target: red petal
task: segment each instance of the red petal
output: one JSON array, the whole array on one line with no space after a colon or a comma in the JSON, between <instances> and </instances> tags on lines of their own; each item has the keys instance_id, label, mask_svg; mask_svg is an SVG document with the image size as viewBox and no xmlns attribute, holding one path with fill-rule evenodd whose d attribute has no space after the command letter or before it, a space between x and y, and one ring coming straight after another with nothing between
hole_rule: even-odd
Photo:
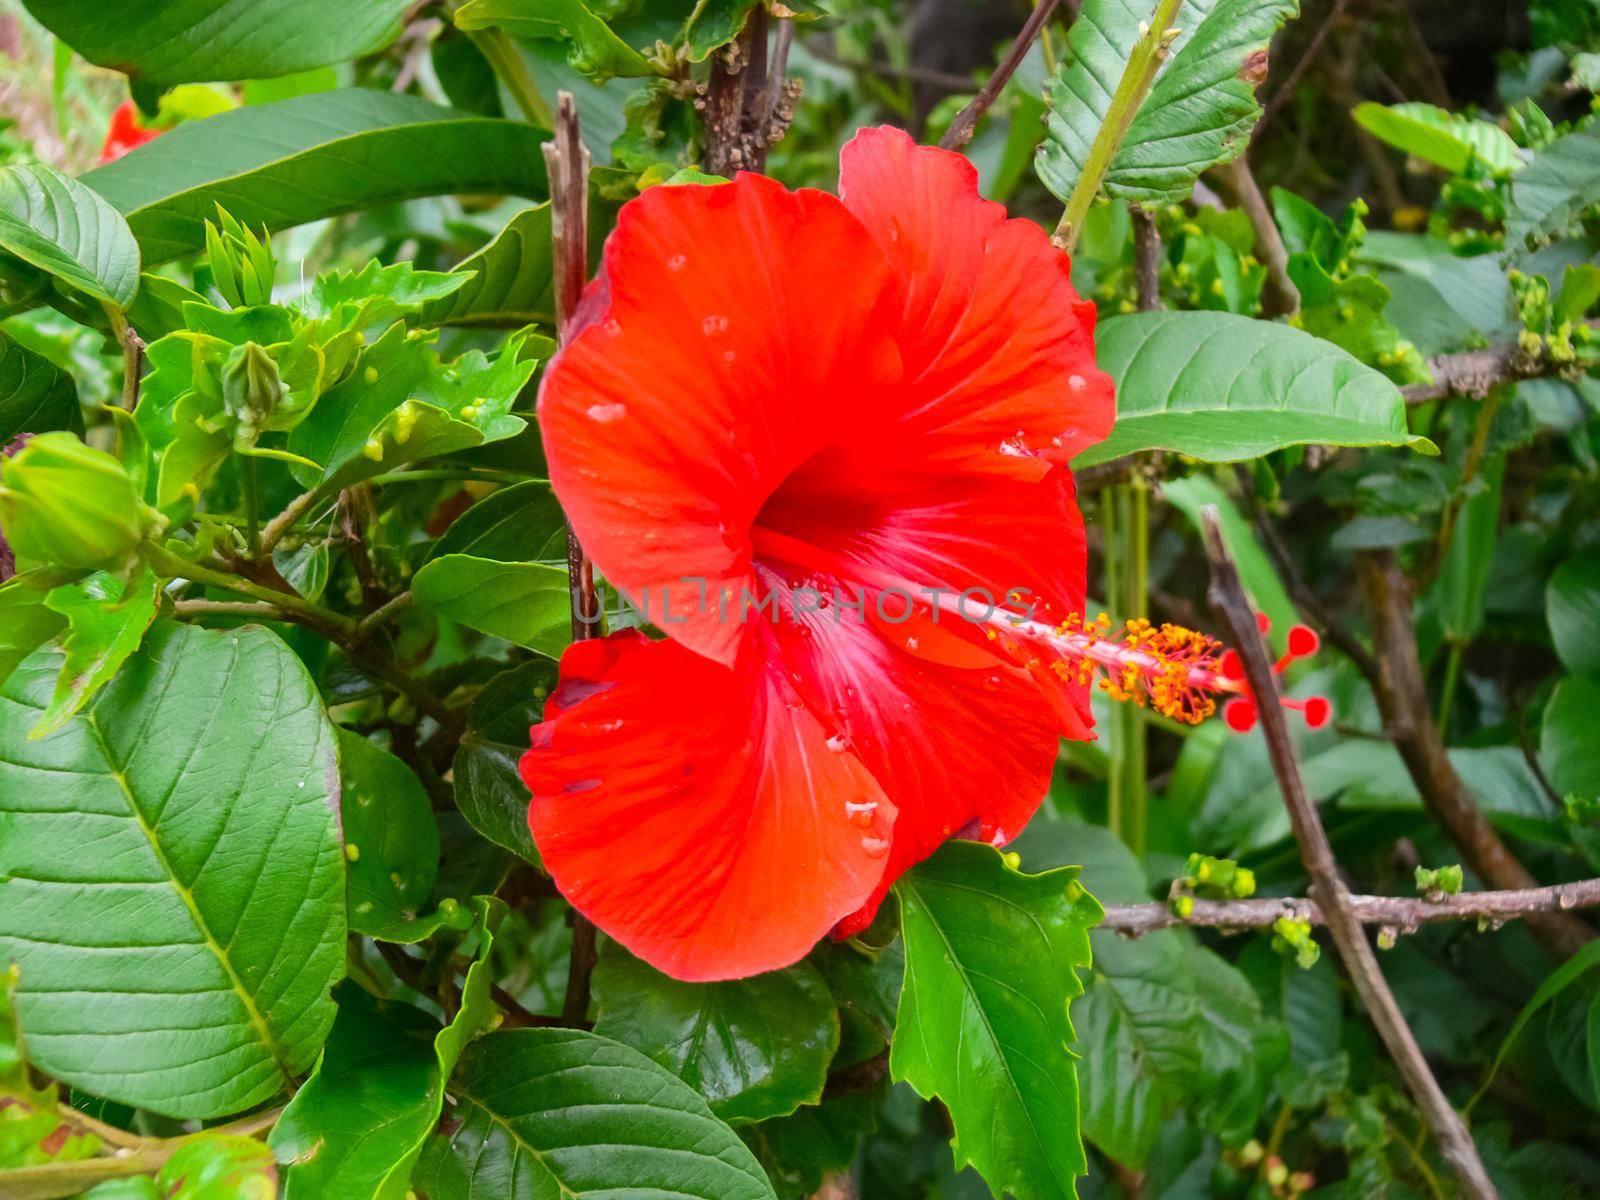
<instances>
[{"instance_id":1,"label":"red petal","mask_svg":"<svg viewBox=\"0 0 1600 1200\"><path fill-rule=\"evenodd\" d=\"M625 206L606 250L605 283L585 297L584 329L548 369L538 410L552 481L583 544L603 573L672 638L729 666L734 662L745 630L727 615L751 581L748 530L761 504L786 475L876 405L898 378L898 356L879 303L889 268L869 234L834 197L808 190L791 193L769 179L744 174L729 185L652 188Z\"/></svg>"},{"instance_id":2,"label":"red petal","mask_svg":"<svg viewBox=\"0 0 1600 1200\"><path fill-rule=\"evenodd\" d=\"M629 632L571 647L562 661L562 681L520 767L533 796L529 823L546 866L572 905L638 956L680 980L736 978L789 965L872 894L883 873L896 812L854 754L829 747L829 734L796 697L789 681L751 644L732 670L693 654L672 641L654 643Z\"/></svg>"},{"instance_id":3,"label":"red petal","mask_svg":"<svg viewBox=\"0 0 1600 1200\"><path fill-rule=\"evenodd\" d=\"M1004 207L979 197L976 169L960 154L917 145L897 128L862 129L842 150L840 196L873 233L894 268L901 345L911 401L903 411L891 448L922 460L964 470L1041 478L1051 463L1061 463L1107 436L1114 418L1113 382L1095 366L1093 340L1095 309L1071 287L1069 258L1051 245L1042 228L1027 220L1006 218ZM906 434L926 435L913 443Z\"/></svg>"},{"instance_id":4,"label":"red petal","mask_svg":"<svg viewBox=\"0 0 1600 1200\"><path fill-rule=\"evenodd\" d=\"M784 657L805 700L844 740L835 743L865 764L898 811L886 870L867 903L845 920L837 932L842 937L867 926L888 889L903 872L935 851L944 841L970 827L999 844L1018 834L1046 795L1058 748L1059 733L1054 712L1039 699L1038 686L1026 672L990 656L967 668L935 662L906 647L938 636L961 618L944 618L935 626L925 615L896 625L893 645L871 619L876 597L866 595L867 615L833 601L828 608L773 626ZM820 578L814 584L830 594L839 581ZM785 599L782 611L793 612L795 606Z\"/></svg>"}]
</instances>

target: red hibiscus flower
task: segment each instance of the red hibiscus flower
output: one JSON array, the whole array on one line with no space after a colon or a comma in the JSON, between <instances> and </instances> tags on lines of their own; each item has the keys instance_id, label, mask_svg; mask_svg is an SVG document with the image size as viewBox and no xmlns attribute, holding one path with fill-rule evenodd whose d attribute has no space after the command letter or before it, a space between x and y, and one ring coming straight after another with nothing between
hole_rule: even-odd
<instances>
[{"instance_id":1,"label":"red hibiscus flower","mask_svg":"<svg viewBox=\"0 0 1600 1200\"><path fill-rule=\"evenodd\" d=\"M125 101L113 112L99 160L102 165L115 160L159 136L163 131L143 127L139 121L139 111L134 101Z\"/></svg>"},{"instance_id":2,"label":"red hibiscus flower","mask_svg":"<svg viewBox=\"0 0 1600 1200\"><path fill-rule=\"evenodd\" d=\"M668 636L656 642L632 631L573 645L523 764L533 835L559 888L577 909L639 956L680 979L729 979L791 964L824 935L864 928L897 876L956 834L1000 842L1018 833L1044 797L1060 737L1091 738L1086 671L1050 658L1049 633L1084 607L1085 538L1067 460L1108 433L1114 414L1111 380L1094 366L1094 309L1072 289L1068 261L1041 229L980 198L971 163L890 129L870 129L843 149L839 198L747 174L726 185L653 188L624 207L569 344L545 375L538 410L553 484L596 566Z\"/></svg>"}]
</instances>

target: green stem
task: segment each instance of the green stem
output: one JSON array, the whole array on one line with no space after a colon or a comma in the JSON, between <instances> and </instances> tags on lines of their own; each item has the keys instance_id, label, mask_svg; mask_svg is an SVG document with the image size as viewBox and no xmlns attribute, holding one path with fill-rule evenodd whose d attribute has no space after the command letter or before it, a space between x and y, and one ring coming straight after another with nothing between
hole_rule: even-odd
<instances>
[{"instance_id":1,"label":"green stem","mask_svg":"<svg viewBox=\"0 0 1600 1200\"><path fill-rule=\"evenodd\" d=\"M511 94L527 121L547 130L554 129L554 116L528 70L520 51L513 41L500 29L471 30L468 35L489 63L495 74Z\"/></svg>"},{"instance_id":2,"label":"green stem","mask_svg":"<svg viewBox=\"0 0 1600 1200\"><path fill-rule=\"evenodd\" d=\"M149 566L159 574L185 579L238 594L270 605L282 612L298 617L306 623L326 629L338 636L349 638L356 633L356 623L348 618L294 594L264 587L237 576L194 563L153 542L145 545L141 553Z\"/></svg>"},{"instance_id":3,"label":"green stem","mask_svg":"<svg viewBox=\"0 0 1600 1200\"><path fill-rule=\"evenodd\" d=\"M1446 663L1445 676L1439 704L1436 722L1441 738L1447 738L1454 700L1457 689L1464 648L1464 642L1457 640L1450 640Z\"/></svg>"},{"instance_id":4,"label":"green stem","mask_svg":"<svg viewBox=\"0 0 1600 1200\"><path fill-rule=\"evenodd\" d=\"M377 485L382 485L430 481L474 481L511 484L526 482L548 483L545 479L506 471L483 468L426 468L410 470L399 470L372 477L367 482Z\"/></svg>"},{"instance_id":5,"label":"green stem","mask_svg":"<svg viewBox=\"0 0 1600 1200\"><path fill-rule=\"evenodd\" d=\"M247 546L248 552L252 558L258 557L260 553L259 501L256 461L253 455L240 454L241 465L243 498L245 507Z\"/></svg>"},{"instance_id":6,"label":"green stem","mask_svg":"<svg viewBox=\"0 0 1600 1200\"><path fill-rule=\"evenodd\" d=\"M1166 55L1171 39L1167 33L1183 0L1158 0L1155 12L1131 50L1123 73L1095 137L1052 240L1068 253L1072 251L1081 232L1083 222L1120 147Z\"/></svg>"}]
</instances>

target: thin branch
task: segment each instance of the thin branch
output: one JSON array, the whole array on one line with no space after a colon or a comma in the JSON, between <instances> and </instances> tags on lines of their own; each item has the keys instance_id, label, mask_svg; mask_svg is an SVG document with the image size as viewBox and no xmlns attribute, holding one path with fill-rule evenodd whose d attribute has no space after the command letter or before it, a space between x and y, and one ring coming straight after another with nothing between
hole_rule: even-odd
<instances>
[{"instance_id":1,"label":"thin branch","mask_svg":"<svg viewBox=\"0 0 1600 1200\"><path fill-rule=\"evenodd\" d=\"M1404 386L1401 391L1407 405L1422 404L1455 395L1484 399L1496 385L1559 374L1573 365L1570 361L1556 361L1544 347L1531 353L1515 342L1489 348L1439 356L1429 360L1428 365L1433 377L1432 382ZM1600 322L1584 322L1592 329L1600 330Z\"/></svg>"},{"instance_id":2,"label":"thin branch","mask_svg":"<svg viewBox=\"0 0 1600 1200\"><path fill-rule=\"evenodd\" d=\"M1368 676L1387 729L1427 810L1444 831L1475 875L1493 888L1504 891L1528 890L1538 883L1500 838L1451 762L1431 712L1417 647L1411 586L1391 551L1372 551L1358 556L1358 567L1374 643L1376 672ZM1570 957L1595 937L1595 931L1573 914L1555 912L1527 914L1529 929L1559 955Z\"/></svg>"},{"instance_id":3,"label":"thin branch","mask_svg":"<svg viewBox=\"0 0 1600 1200\"><path fill-rule=\"evenodd\" d=\"M324 494L321 488L313 488L295 498L274 518L263 527L258 555L264 558L269 555L281 539L297 525L300 519Z\"/></svg>"},{"instance_id":4,"label":"thin branch","mask_svg":"<svg viewBox=\"0 0 1600 1200\"><path fill-rule=\"evenodd\" d=\"M1005 56L974 98L956 115L939 144L942 149L960 150L970 141L978 122L993 104L1024 59L1058 6L1060 0L1037 0L1035 7Z\"/></svg>"},{"instance_id":5,"label":"thin branch","mask_svg":"<svg viewBox=\"0 0 1600 1200\"><path fill-rule=\"evenodd\" d=\"M1352 913L1361 924L1390 927L1400 932L1411 932L1422 925L1476 919L1494 923L1525 918L1531 914L1566 911L1600 906L1600 877L1576 882L1523 890L1474 892L1436 898L1350 895L1348 899ZM1181 918L1170 905L1161 901L1108 907L1099 928L1133 938L1174 926L1193 926L1235 931L1270 928L1276 920L1285 916L1320 927L1329 924L1319 904L1310 898L1289 897L1234 900L1193 899L1193 912Z\"/></svg>"},{"instance_id":6,"label":"thin branch","mask_svg":"<svg viewBox=\"0 0 1600 1200\"><path fill-rule=\"evenodd\" d=\"M1162 308L1159 289L1162 242L1153 215L1134 205L1131 210L1135 255L1135 274L1138 309L1143 312L1157 311Z\"/></svg>"},{"instance_id":7,"label":"thin branch","mask_svg":"<svg viewBox=\"0 0 1600 1200\"><path fill-rule=\"evenodd\" d=\"M590 154L582 141L579 121L571 92L559 92L555 136L544 148L551 195L553 261L556 281L555 296L558 341L564 344L572 334L572 324L587 278L587 207ZM576 1025L586 1020L589 1006L591 977L595 964L596 929L591 922L574 908L572 944L562 1018L563 1024ZM601 614L595 589L592 564L569 521L567 528L572 640L579 641L601 634Z\"/></svg>"},{"instance_id":8,"label":"thin branch","mask_svg":"<svg viewBox=\"0 0 1600 1200\"><path fill-rule=\"evenodd\" d=\"M414 594L409 589L393 597L359 621L357 627L358 634L365 635L384 624L398 613L410 607L414 602Z\"/></svg>"},{"instance_id":9,"label":"thin branch","mask_svg":"<svg viewBox=\"0 0 1600 1200\"><path fill-rule=\"evenodd\" d=\"M1468 1131L1439 1086L1383 976L1339 872L1329 840L1316 808L1306 793L1269 654L1232 559L1221 536L1216 508L1208 506L1202 513L1207 554L1211 568L1210 600L1232 630L1303 862L1311 881L1309 891L1328 918L1328 931L1367 1012L1433 1132L1442 1154L1461 1184L1462 1194L1475 1200L1488 1200L1497 1194Z\"/></svg>"},{"instance_id":10,"label":"thin branch","mask_svg":"<svg viewBox=\"0 0 1600 1200\"><path fill-rule=\"evenodd\" d=\"M255 601L219 601L200 599L180 599L175 602L176 614L181 617L235 616L274 621L280 621L284 619L279 609L273 604Z\"/></svg>"}]
</instances>

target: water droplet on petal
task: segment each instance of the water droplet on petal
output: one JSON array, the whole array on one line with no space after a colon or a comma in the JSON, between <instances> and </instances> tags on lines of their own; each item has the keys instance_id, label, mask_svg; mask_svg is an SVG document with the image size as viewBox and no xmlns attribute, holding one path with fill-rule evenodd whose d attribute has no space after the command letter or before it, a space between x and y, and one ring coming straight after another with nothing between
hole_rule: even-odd
<instances>
[{"instance_id":1,"label":"water droplet on petal","mask_svg":"<svg viewBox=\"0 0 1600 1200\"><path fill-rule=\"evenodd\" d=\"M914 636L909 636L905 642L905 646L908 651L916 651L919 647L919 639Z\"/></svg>"},{"instance_id":2,"label":"water droplet on petal","mask_svg":"<svg viewBox=\"0 0 1600 1200\"><path fill-rule=\"evenodd\" d=\"M848 747L848 739L844 736L840 734L835 734L828 737L825 743L828 749L836 753L841 753Z\"/></svg>"},{"instance_id":3,"label":"water droplet on petal","mask_svg":"<svg viewBox=\"0 0 1600 1200\"><path fill-rule=\"evenodd\" d=\"M847 818L852 824L861 829L866 830L871 829L878 804L872 801L847 801L844 806Z\"/></svg>"},{"instance_id":4,"label":"water droplet on petal","mask_svg":"<svg viewBox=\"0 0 1600 1200\"><path fill-rule=\"evenodd\" d=\"M1081 392L1087 387L1087 380L1081 375L1074 374L1069 376L1067 381L1069 389L1074 392Z\"/></svg>"},{"instance_id":5,"label":"water droplet on petal","mask_svg":"<svg viewBox=\"0 0 1600 1200\"><path fill-rule=\"evenodd\" d=\"M682 270L686 264L687 260L685 255L681 254L677 254L670 256L667 260L667 264L670 270L677 272Z\"/></svg>"},{"instance_id":6,"label":"water droplet on petal","mask_svg":"<svg viewBox=\"0 0 1600 1200\"><path fill-rule=\"evenodd\" d=\"M862 838L861 845L863 852L874 858L882 857L887 854L890 847L890 840L871 836Z\"/></svg>"},{"instance_id":7,"label":"water droplet on petal","mask_svg":"<svg viewBox=\"0 0 1600 1200\"><path fill-rule=\"evenodd\" d=\"M702 331L707 337L722 333L728 328L729 321L727 317L719 314L709 314L702 319Z\"/></svg>"},{"instance_id":8,"label":"water droplet on petal","mask_svg":"<svg viewBox=\"0 0 1600 1200\"><path fill-rule=\"evenodd\" d=\"M589 406L586 411L588 416L595 421L603 423L617 420L626 415L626 406L619 402L596 404Z\"/></svg>"},{"instance_id":9,"label":"water droplet on petal","mask_svg":"<svg viewBox=\"0 0 1600 1200\"><path fill-rule=\"evenodd\" d=\"M983 682L983 686L986 691L995 692L999 690L1002 682L1000 676L992 674L986 677Z\"/></svg>"}]
</instances>

